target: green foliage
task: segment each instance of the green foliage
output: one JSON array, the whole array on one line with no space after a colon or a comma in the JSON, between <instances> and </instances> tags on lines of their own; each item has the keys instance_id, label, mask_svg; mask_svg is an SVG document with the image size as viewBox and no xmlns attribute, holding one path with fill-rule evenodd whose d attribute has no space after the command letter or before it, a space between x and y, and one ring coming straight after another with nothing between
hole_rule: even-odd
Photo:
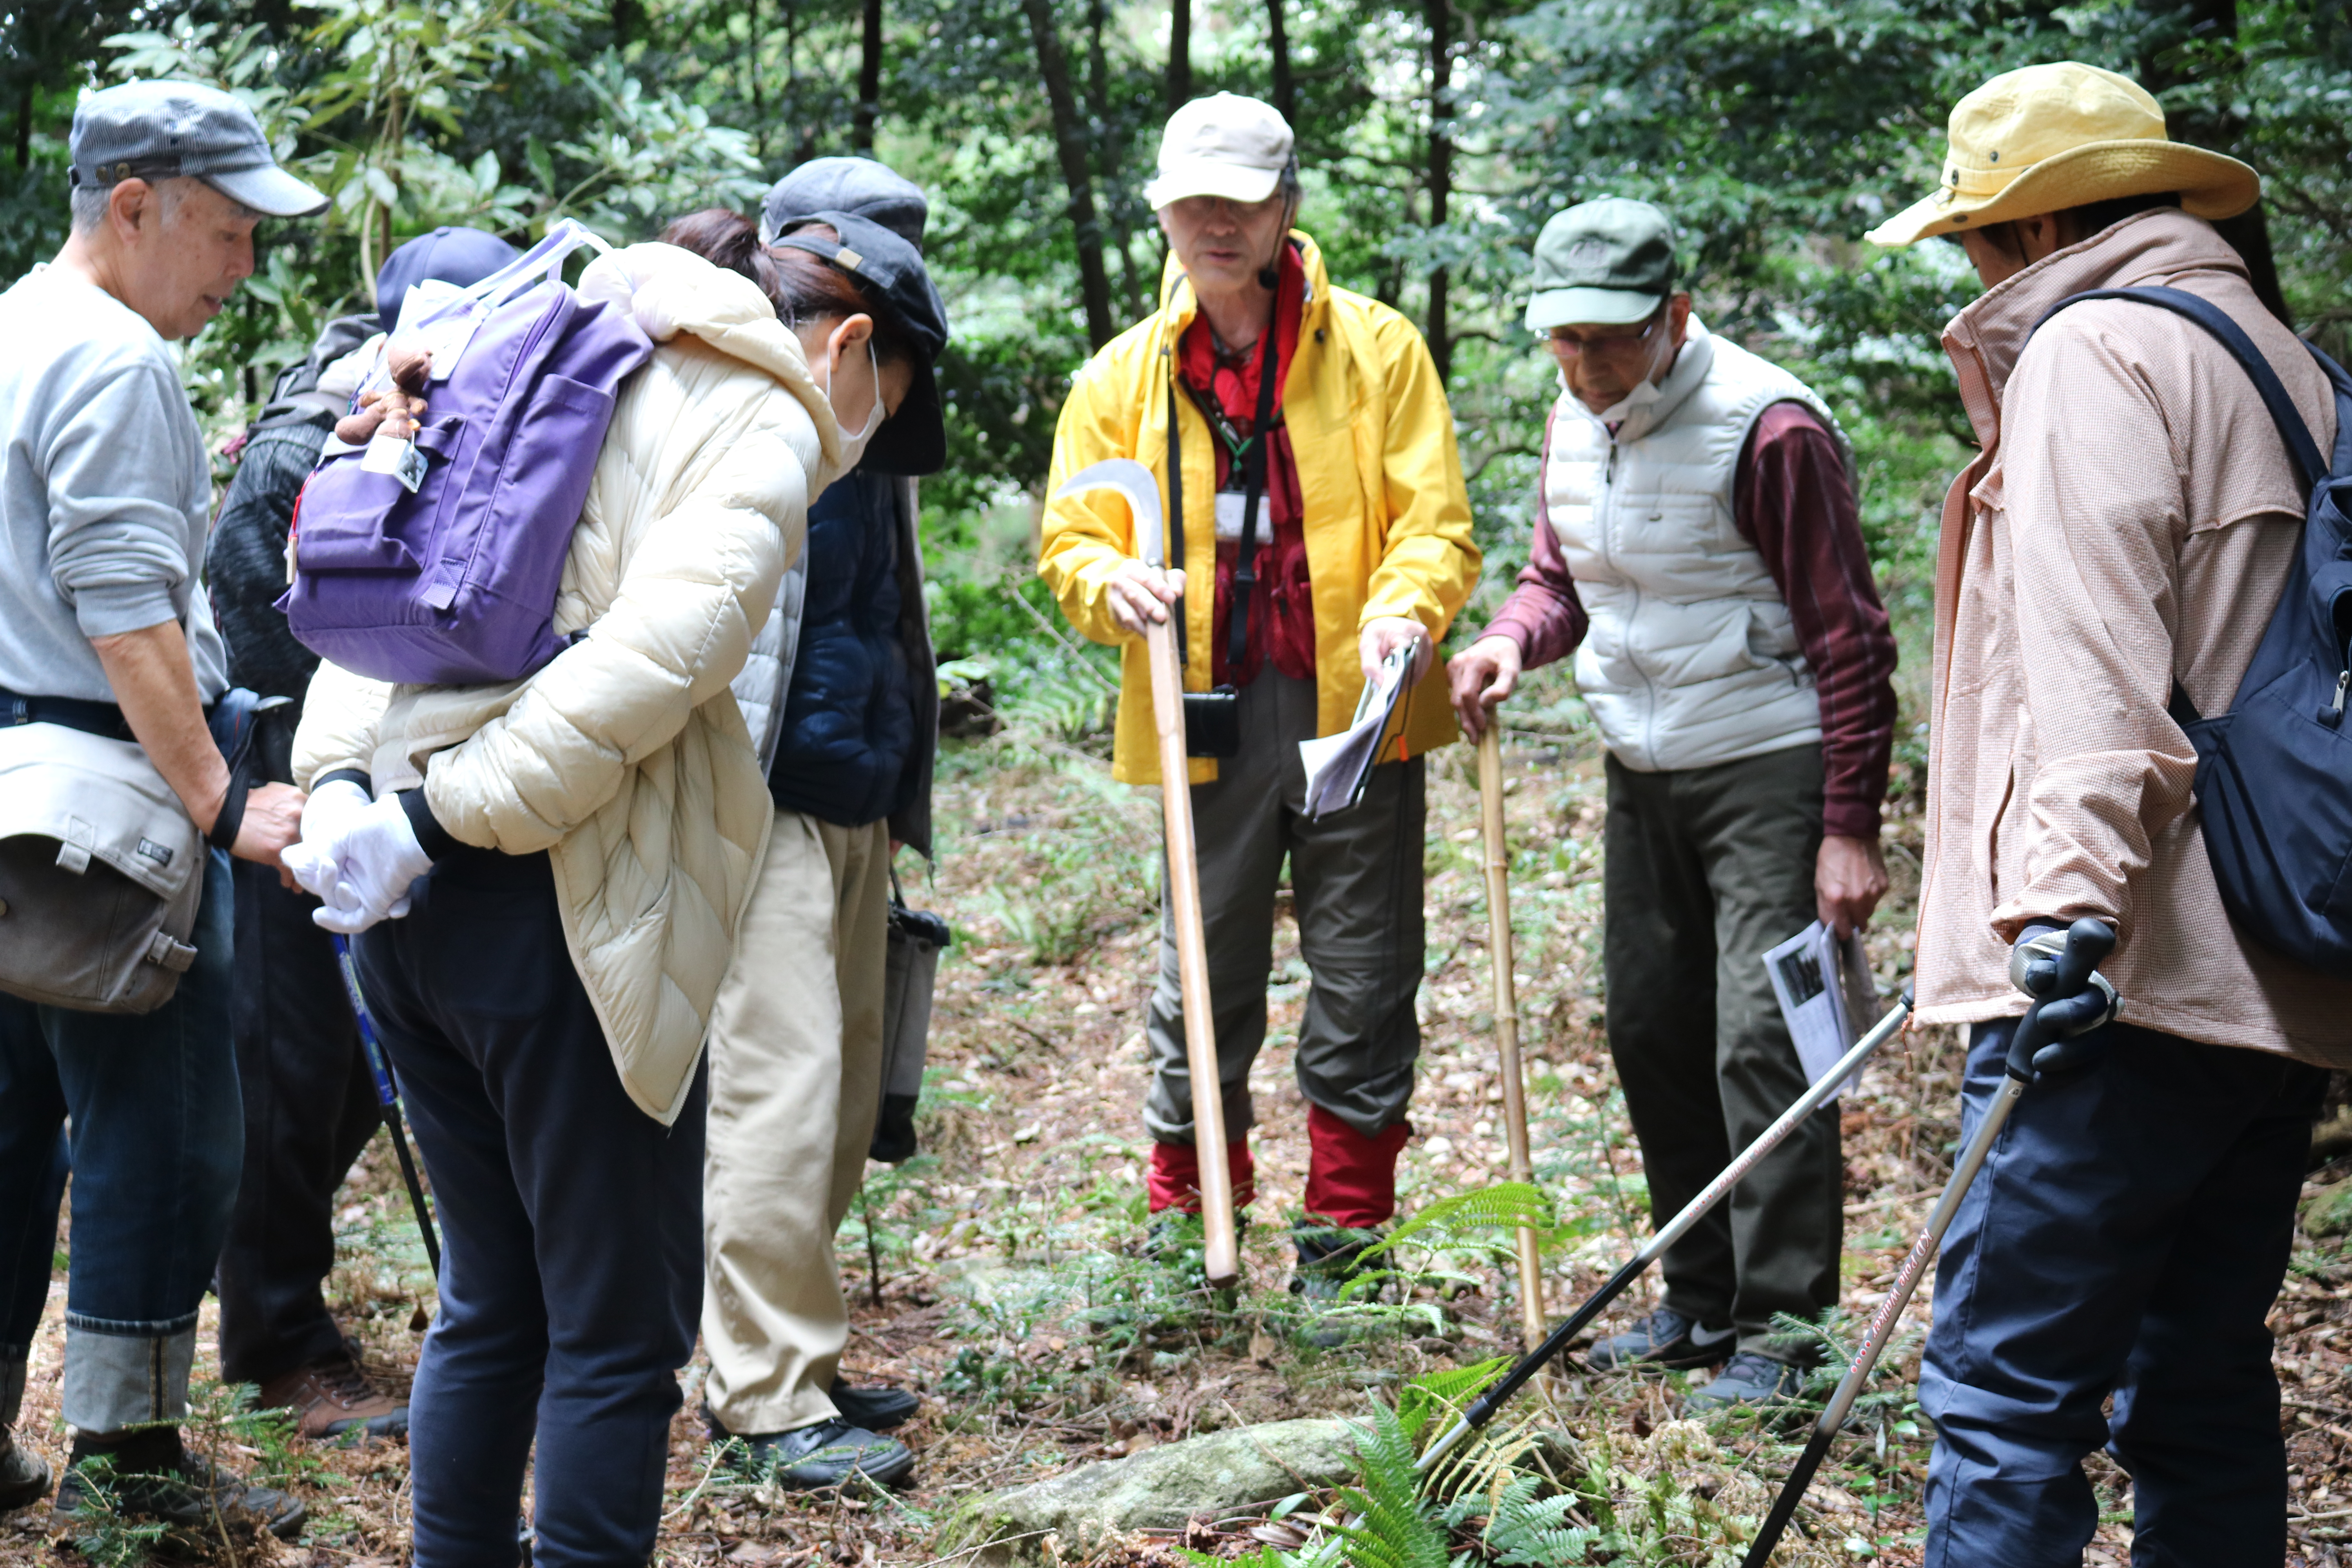
<instances>
[{"instance_id":1,"label":"green foliage","mask_svg":"<svg viewBox=\"0 0 2352 1568\"><path fill-rule=\"evenodd\" d=\"M1554 1210L1549 1195L1530 1183L1505 1182L1450 1194L1423 1205L1363 1254L1367 1259L1428 1234L1450 1238L1462 1230L1530 1228L1548 1233L1554 1226Z\"/></svg>"},{"instance_id":2,"label":"green foliage","mask_svg":"<svg viewBox=\"0 0 2352 1568\"><path fill-rule=\"evenodd\" d=\"M1448 1568L1447 1535L1434 1506L1423 1495L1412 1442L1394 1413L1375 1403L1369 1426L1358 1428L1357 1453L1361 1467L1360 1486L1343 1492L1345 1503L1360 1519L1345 1531L1344 1560L1353 1568Z\"/></svg>"},{"instance_id":3,"label":"green foliage","mask_svg":"<svg viewBox=\"0 0 2352 1568\"><path fill-rule=\"evenodd\" d=\"M1510 1479L1494 1498L1480 1539L1499 1568L1546 1568L1585 1562L1605 1534L1600 1528L1570 1522L1582 1498L1564 1490L1544 1498L1540 1478L1522 1474Z\"/></svg>"},{"instance_id":4,"label":"green foliage","mask_svg":"<svg viewBox=\"0 0 2352 1568\"><path fill-rule=\"evenodd\" d=\"M142 1568L167 1533L167 1527L158 1521L132 1518L122 1510L111 1457L94 1456L82 1460L77 1468L81 1478L82 1500L73 1518L73 1540L76 1550L96 1568Z\"/></svg>"},{"instance_id":5,"label":"green foliage","mask_svg":"<svg viewBox=\"0 0 2352 1568\"><path fill-rule=\"evenodd\" d=\"M1408 1438L1419 1439L1432 1415L1457 1415L1462 1405L1496 1380L1514 1362L1510 1356L1498 1357L1411 1379L1401 1389L1396 1410L1397 1421Z\"/></svg>"}]
</instances>

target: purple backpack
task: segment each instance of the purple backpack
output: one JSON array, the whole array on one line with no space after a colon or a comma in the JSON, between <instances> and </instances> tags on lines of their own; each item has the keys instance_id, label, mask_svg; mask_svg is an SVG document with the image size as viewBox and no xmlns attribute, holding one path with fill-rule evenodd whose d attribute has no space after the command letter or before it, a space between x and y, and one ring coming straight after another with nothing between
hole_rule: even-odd
<instances>
[{"instance_id":1,"label":"purple backpack","mask_svg":"<svg viewBox=\"0 0 2352 1568\"><path fill-rule=\"evenodd\" d=\"M305 485L295 512L292 585L279 603L298 640L324 658L363 677L399 683L473 684L513 680L545 664L560 647L551 625L563 567L622 380L649 357L653 346L625 309L584 302L560 280L561 263L577 247L604 243L568 220L509 268L467 289L408 297L395 335L433 346L433 377L415 448L423 468L413 491L401 477L363 467L363 448L331 449Z\"/></svg>"}]
</instances>

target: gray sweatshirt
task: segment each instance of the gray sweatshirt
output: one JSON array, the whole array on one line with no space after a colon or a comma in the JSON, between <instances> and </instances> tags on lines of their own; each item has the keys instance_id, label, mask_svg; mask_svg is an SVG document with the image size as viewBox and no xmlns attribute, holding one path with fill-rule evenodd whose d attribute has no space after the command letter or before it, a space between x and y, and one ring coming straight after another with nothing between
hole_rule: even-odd
<instances>
[{"instance_id":1,"label":"gray sweatshirt","mask_svg":"<svg viewBox=\"0 0 2352 1568\"><path fill-rule=\"evenodd\" d=\"M168 348L148 322L109 293L44 265L0 295L0 687L20 694L110 701L114 698L89 639L178 620L187 636L199 691L208 704L227 686L226 652L198 581L211 510L209 472L200 433Z\"/></svg>"}]
</instances>

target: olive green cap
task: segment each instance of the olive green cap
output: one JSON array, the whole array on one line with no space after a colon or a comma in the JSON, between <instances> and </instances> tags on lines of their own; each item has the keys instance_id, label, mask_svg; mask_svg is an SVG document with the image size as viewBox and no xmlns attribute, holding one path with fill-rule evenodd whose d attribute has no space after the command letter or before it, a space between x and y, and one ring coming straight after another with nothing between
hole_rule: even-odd
<instances>
[{"instance_id":1,"label":"olive green cap","mask_svg":"<svg viewBox=\"0 0 2352 1568\"><path fill-rule=\"evenodd\" d=\"M1610 196L1580 204L1554 215L1541 230L1535 247L1531 294L1525 324L1537 333L1570 324L1623 325L1647 320L1673 292L1676 278L1673 226L1665 212L1646 202Z\"/></svg>"}]
</instances>

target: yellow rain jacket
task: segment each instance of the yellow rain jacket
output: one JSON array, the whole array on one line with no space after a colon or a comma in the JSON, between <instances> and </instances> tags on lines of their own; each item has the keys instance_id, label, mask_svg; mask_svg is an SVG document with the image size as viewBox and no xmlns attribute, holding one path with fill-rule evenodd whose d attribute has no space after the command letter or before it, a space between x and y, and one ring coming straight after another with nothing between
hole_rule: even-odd
<instances>
[{"instance_id":1,"label":"yellow rain jacket","mask_svg":"<svg viewBox=\"0 0 2352 1568\"><path fill-rule=\"evenodd\" d=\"M1471 592L1481 565L1448 403L1420 331L1395 309L1330 285L1315 242L1294 232L1302 249L1307 292L1298 343L1280 392L1303 500L1303 529L1315 610L1318 735L1335 734L1351 723L1363 684L1359 650L1361 626L1383 616L1418 619L1435 642ZM1047 493L1092 463L1117 456L1139 460L1159 479L1164 503L1173 349L1194 317L1198 302L1171 257L1158 312L1109 342L1079 371L1059 416ZM1113 620L1105 584L1120 563L1136 552L1129 506L1111 491L1046 502L1038 569L1073 626L1095 642L1124 645L1113 776L1138 785L1160 781L1145 644ZM1197 408L1180 393L1177 401L1189 573L1187 689L1210 688L1214 476L1213 437ZM1382 761L1423 753L1458 738L1441 659L1402 702L1403 720L1384 744ZM1194 758L1191 782L1213 782L1216 763Z\"/></svg>"}]
</instances>

